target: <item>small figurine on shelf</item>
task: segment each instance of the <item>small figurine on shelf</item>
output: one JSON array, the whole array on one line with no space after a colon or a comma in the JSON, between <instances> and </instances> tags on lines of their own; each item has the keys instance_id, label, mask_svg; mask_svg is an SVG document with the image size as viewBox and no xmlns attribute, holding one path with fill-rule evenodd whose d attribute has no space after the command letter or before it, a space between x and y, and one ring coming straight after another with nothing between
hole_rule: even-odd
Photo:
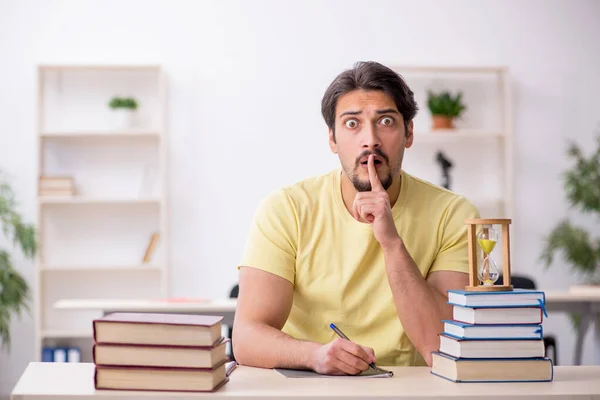
<instances>
[{"instance_id":1,"label":"small figurine on shelf","mask_svg":"<svg viewBox=\"0 0 600 400\"><path fill-rule=\"evenodd\" d=\"M453 165L451 161L439 150L436 155L436 160L440 165L442 169L442 176L443 180L442 183L442 187L446 188L446 189L450 190L451 185L450 184L450 179L449 170Z\"/></svg>"},{"instance_id":2,"label":"small figurine on shelf","mask_svg":"<svg viewBox=\"0 0 600 400\"><path fill-rule=\"evenodd\" d=\"M510 219L469 219L464 222L468 225L468 244L469 266L469 285L464 289L467 291L512 291L510 263L510 238L509 231ZM496 282L500 275L500 271L496 263L491 257L491 253L495 249L498 239L498 234L493 225L502 225L503 273L503 281L501 285L497 285ZM478 247L483 253L482 260L480 264L478 262ZM477 226L481 226L483 228L476 234Z\"/></svg>"},{"instance_id":3,"label":"small figurine on shelf","mask_svg":"<svg viewBox=\"0 0 600 400\"><path fill-rule=\"evenodd\" d=\"M134 114L138 107L138 103L133 97L127 97L123 98L114 96L107 105L113 110L113 114L115 118L114 123L114 129L128 129L132 128L135 124L134 119Z\"/></svg>"}]
</instances>

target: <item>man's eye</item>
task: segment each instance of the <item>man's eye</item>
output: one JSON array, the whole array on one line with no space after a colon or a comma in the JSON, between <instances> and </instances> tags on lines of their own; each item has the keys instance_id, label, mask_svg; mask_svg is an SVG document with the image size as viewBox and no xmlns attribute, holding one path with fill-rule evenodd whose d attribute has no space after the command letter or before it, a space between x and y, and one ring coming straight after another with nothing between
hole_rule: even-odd
<instances>
[{"instance_id":1,"label":"man's eye","mask_svg":"<svg viewBox=\"0 0 600 400\"><path fill-rule=\"evenodd\" d=\"M348 128L356 128L358 126L358 122L355 120L352 119L345 122L345 126Z\"/></svg>"},{"instance_id":2,"label":"man's eye","mask_svg":"<svg viewBox=\"0 0 600 400\"><path fill-rule=\"evenodd\" d=\"M382 117L381 123L386 126L389 126L393 124L393 119L390 117L384 117L383 119Z\"/></svg>"}]
</instances>

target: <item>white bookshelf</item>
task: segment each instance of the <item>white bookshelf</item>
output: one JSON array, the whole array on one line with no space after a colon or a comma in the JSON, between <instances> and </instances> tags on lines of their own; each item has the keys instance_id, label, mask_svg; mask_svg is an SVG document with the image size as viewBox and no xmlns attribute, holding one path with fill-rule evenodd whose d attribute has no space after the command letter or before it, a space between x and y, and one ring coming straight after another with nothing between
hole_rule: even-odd
<instances>
[{"instance_id":1,"label":"white bookshelf","mask_svg":"<svg viewBox=\"0 0 600 400\"><path fill-rule=\"evenodd\" d=\"M414 145L405 151L403 166L408 172L439 185L442 181L442 170L434 158L440 150L453 164L450 170L451 190L465 196L479 208L482 218L513 218L513 103L509 68L502 66L430 66L400 65L392 68L405 79L414 93L420 109L415 120ZM455 122L456 129L446 130L431 130L431 116L427 104L427 88L434 91L449 90L454 94L459 90L463 92L462 100L468 108L462 117ZM500 266L501 256L496 250L491 255Z\"/></svg>"},{"instance_id":2,"label":"white bookshelf","mask_svg":"<svg viewBox=\"0 0 600 400\"><path fill-rule=\"evenodd\" d=\"M169 240L167 206L166 96L167 92L165 75L160 66L134 65L46 65L38 67L38 176L72 177L76 194L64 196L38 194L37 222L39 249L36 259L35 300L35 358L40 361L42 348L47 345L82 347L82 361L90 361L92 321L99 313L89 310L57 310L52 305L63 299L113 299L164 298L169 296ZM113 96L133 96L139 103L134 127L116 126L108 103ZM144 254L153 233L158 233L160 237L151 259L144 264Z\"/></svg>"}]
</instances>

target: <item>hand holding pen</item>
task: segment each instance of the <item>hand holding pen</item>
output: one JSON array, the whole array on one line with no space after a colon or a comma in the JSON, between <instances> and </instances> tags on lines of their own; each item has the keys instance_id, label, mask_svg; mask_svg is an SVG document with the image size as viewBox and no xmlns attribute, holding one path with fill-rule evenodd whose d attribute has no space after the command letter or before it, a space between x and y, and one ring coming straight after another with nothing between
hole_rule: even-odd
<instances>
[{"instance_id":1,"label":"hand holding pen","mask_svg":"<svg viewBox=\"0 0 600 400\"><path fill-rule=\"evenodd\" d=\"M388 374L388 375L392 376L394 372L386 370L376 366L374 353L372 349L368 349L371 351L372 356L372 360L369 364L369 368L370 367L379 372ZM330 328L339 336L343 339L350 341L350 340L335 324L331 323Z\"/></svg>"},{"instance_id":2,"label":"hand holding pen","mask_svg":"<svg viewBox=\"0 0 600 400\"><path fill-rule=\"evenodd\" d=\"M312 369L318 373L328 375L357 375L370 368L369 364L375 362L375 357L373 349L359 345L341 337L325 345L321 345L313 355L312 360Z\"/></svg>"}]
</instances>

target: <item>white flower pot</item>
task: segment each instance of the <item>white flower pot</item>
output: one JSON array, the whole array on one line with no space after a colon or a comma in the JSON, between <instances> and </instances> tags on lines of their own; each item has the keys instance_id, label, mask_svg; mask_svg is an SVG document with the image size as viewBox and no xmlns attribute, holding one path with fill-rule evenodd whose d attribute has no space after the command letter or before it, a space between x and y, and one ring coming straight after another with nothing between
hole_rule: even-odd
<instances>
[{"instance_id":1,"label":"white flower pot","mask_svg":"<svg viewBox=\"0 0 600 400\"><path fill-rule=\"evenodd\" d=\"M117 130L125 130L130 129L134 127L134 123L135 111L130 109L119 108L121 109L115 109L112 111L113 115L112 114L113 120L113 128Z\"/></svg>"}]
</instances>

